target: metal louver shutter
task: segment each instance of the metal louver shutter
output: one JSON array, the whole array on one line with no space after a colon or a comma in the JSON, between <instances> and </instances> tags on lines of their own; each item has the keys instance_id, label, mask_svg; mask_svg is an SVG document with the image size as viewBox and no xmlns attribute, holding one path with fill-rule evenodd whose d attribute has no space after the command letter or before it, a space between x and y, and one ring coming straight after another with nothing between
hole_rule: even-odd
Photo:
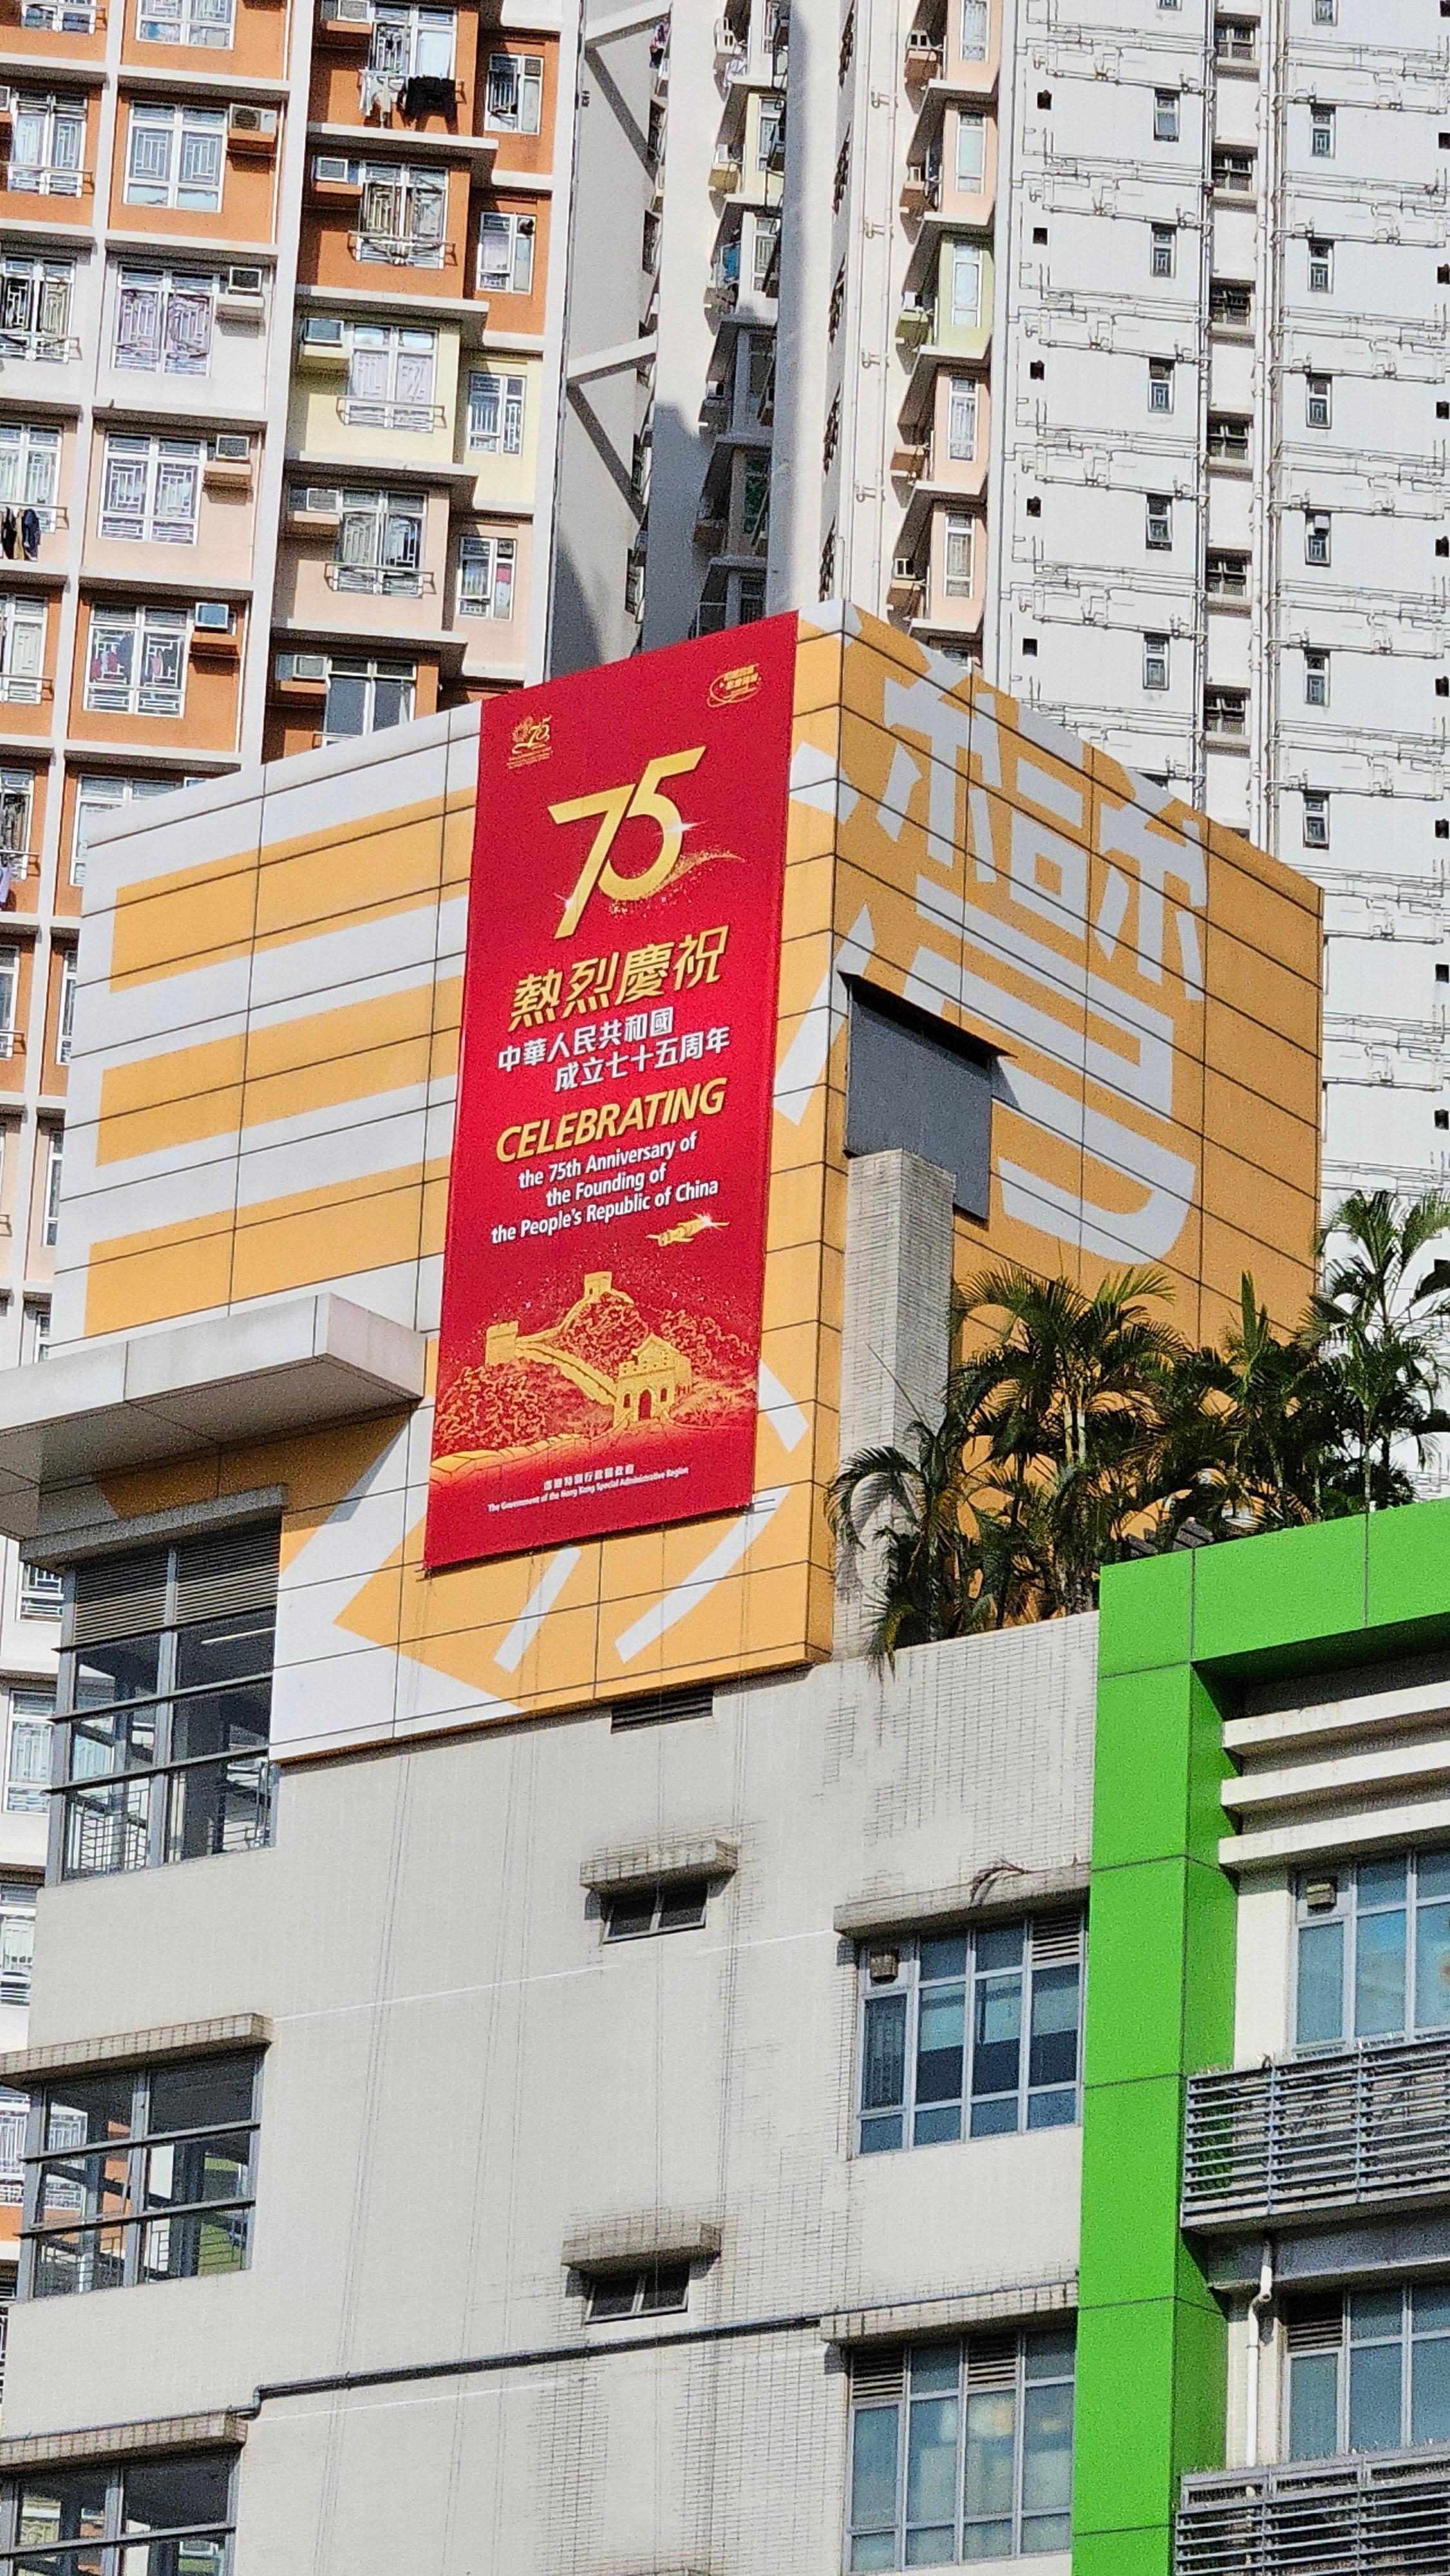
<instances>
[{"instance_id":1,"label":"metal louver shutter","mask_svg":"<svg viewBox=\"0 0 1450 2576\"><path fill-rule=\"evenodd\" d=\"M112 1638L159 1628L164 1620L168 1552L163 1548L81 1564L76 1570L67 1644L83 1647Z\"/></svg>"},{"instance_id":2,"label":"metal louver shutter","mask_svg":"<svg viewBox=\"0 0 1450 2576\"><path fill-rule=\"evenodd\" d=\"M1034 1966L1058 1964L1075 1964L1079 1956L1081 1920L1076 1914L1034 1922L1031 1931L1031 1959Z\"/></svg>"},{"instance_id":3,"label":"metal louver shutter","mask_svg":"<svg viewBox=\"0 0 1450 2576\"><path fill-rule=\"evenodd\" d=\"M1341 2295L1337 2292L1299 2301L1289 2309L1286 2319L1286 2338L1290 2353L1337 2350L1343 2340L1343 2309Z\"/></svg>"},{"instance_id":4,"label":"metal louver shutter","mask_svg":"<svg viewBox=\"0 0 1450 2576\"><path fill-rule=\"evenodd\" d=\"M903 2396L905 2381L905 2348L899 2345L863 2349L853 2353L851 2361L851 2395L854 2402L895 2402Z\"/></svg>"},{"instance_id":5,"label":"metal louver shutter","mask_svg":"<svg viewBox=\"0 0 1450 2576\"><path fill-rule=\"evenodd\" d=\"M270 1609L276 1602L280 1530L274 1523L251 1527L219 1538L195 1541L178 1548L175 1617L178 1625L250 1610Z\"/></svg>"},{"instance_id":6,"label":"metal louver shutter","mask_svg":"<svg viewBox=\"0 0 1450 2576\"><path fill-rule=\"evenodd\" d=\"M1017 2336L1008 2334L974 2336L967 2342L966 2383L969 2390L1010 2387L1016 2380Z\"/></svg>"}]
</instances>

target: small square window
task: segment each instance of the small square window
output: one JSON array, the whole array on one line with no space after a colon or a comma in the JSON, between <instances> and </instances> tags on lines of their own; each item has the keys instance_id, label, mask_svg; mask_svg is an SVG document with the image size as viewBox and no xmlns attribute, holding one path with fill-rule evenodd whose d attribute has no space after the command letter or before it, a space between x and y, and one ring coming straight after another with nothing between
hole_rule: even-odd
<instances>
[{"instance_id":1,"label":"small square window","mask_svg":"<svg viewBox=\"0 0 1450 2576\"><path fill-rule=\"evenodd\" d=\"M1434 826L1434 838L1445 840L1450 840L1450 819L1442 818L1436 818Z\"/></svg>"},{"instance_id":2,"label":"small square window","mask_svg":"<svg viewBox=\"0 0 1450 2576\"><path fill-rule=\"evenodd\" d=\"M1334 25L1337 21L1337 0L1313 0L1312 21L1315 25Z\"/></svg>"},{"instance_id":3,"label":"small square window","mask_svg":"<svg viewBox=\"0 0 1450 2576\"><path fill-rule=\"evenodd\" d=\"M1436 419L1450 420L1450 401L1436 401Z\"/></svg>"},{"instance_id":4,"label":"small square window","mask_svg":"<svg viewBox=\"0 0 1450 2576\"><path fill-rule=\"evenodd\" d=\"M1450 697L1450 677L1438 676L1435 682L1435 694L1439 697Z\"/></svg>"},{"instance_id":5,"label":"small square window","mask_svg":"<svg viewBox=\"0 0 1450 2576\"><path fill-rule=\"evenodd\" d=\"M1436 983L1450 985L1450 964L1438 962L1434 971Z\"/></svg>"},{"instance_id":6,"label":"small square window","mask_svg":"<svg viewBox=\"0 0 1450 2576\"><path fill-rule=\"evenodd\" d=\"M1437 270L1437 282L1441 284L1450 284L1450 264L1441 264Z\"/></svg>"},{"instance_id":7,"label":"small square window","mask_svg":"<svg viewBox=\"0 0 1450 2576\"><path fill-rule=\"evenodd\" d=\"M1022 639L1021 646L1021 652L1025 658L1036 658L1038 654L1038 643L1036 638L1027 637Z\"/></svg>"},{"instance_id":8,"label":"small square window","mask_svg":"<svg viewBox=\"0 0 1450 2576\"><path fill-rule=\"evenodd\" d=\"M1052 106L1052 94L1050 90L1040 90L1037 94L1037 106L1039 110L1050 110Z\"/></svg>"},{"instance_id":9,"label":"small square window","mask_svg":"<svg viewBox=\"0 0 1450 2576\"><path fill-rule=\"evenodd\" d=\"M589 2322L610 2321L638 2316L685 2310L688 2303L690 2267L688 2262L650 2265L633 2271L604 2273L593 2278L589 2284L586 2315Z\"/></svg>"},{"instance_id":10,"label":"small square window","mask_svg":"<svg viewBox=\"0 0 1450 2576\"><path fill-rule=\"evenodd\" d=\"M1038 360L1029 362L1029 378L1033 381L1045 381L1045 362Z\"/></svg>"},{"instance_id":11,"label":"small square window","mask_svg":"<svg viewBox=\"0 0 1450 2576\"><path fill-rule=\"evenodd\" d=\"M1450 538L1442 537L1436 539L1434 552L1437 558L1443 558L1450 557Z\"/></svg>"},{"instance_id":12,"label":"small square window","mask_svg":"<svg viewBox=\"0 0 1450 2576\"><path fill-rule=\"evenodd\" d=\"M1434 1124L1436 1129L1441 1131L1450 1129L1450 1110L1444 1109L1437 1109L1434 1113Z\"/></svg>"},{"instance_id":13,"label":"small square window","mask_svg":"<svg viewBox=\"0 0 1450 2576\"><path fill-rule=\"evenodd\" d=\"M1033 241L1035 245L1044 246L1048 243L1048 228L1044 226L1034 226L1033 231Z\"/></svg>"},{"instance_id":14,"label":"small square window","mask_svg":"<svg viewBox=\"0 0 1450 2576\"><path fill-rule=\"evenodd\" d=\"M630 1886L607 1893L603 1901L604 1939L611 1942L700 1927L705 1922L709 1881L702 1876Z\"/></svg>"},{"instance_id":15,"label":"small square window","mask_svg":"<svg viewBox=\"0 0 1450 2576\"><path fill-rule=\"evenodd\" d=\"M1030 496L1025 503L1026 515L1036 518L1041 516L1042 505L1040 496Z\"/></svg>"}]
</instances>

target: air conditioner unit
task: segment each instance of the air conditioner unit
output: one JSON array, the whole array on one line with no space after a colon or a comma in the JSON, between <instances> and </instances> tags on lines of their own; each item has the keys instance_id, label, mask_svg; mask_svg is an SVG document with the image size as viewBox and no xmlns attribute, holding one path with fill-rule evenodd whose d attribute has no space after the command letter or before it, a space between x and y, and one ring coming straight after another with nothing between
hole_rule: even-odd
<instances>
[{"instance_id":1,"label":"air conditioner unit","mask_svg":"<svg viewBox=\"0 0 1450 2576\"><path fill-rule=\"evenodd\" d=\"M231 133L267 138L275 137L278 127L278 112L276 108L249 103L233 104L228 112L228 126Z\"/></svg>"},{"instance_id":2,"label":"air conditioner unit","mask_svg":"<svg viewBox=\"0 0 1450 2576\"><path fill-rule=\"evenodd\" d=\"M219 433L212 439L212 455L217 462L246 463L250 461L251 447L250 437L245 434Z\"/></svg>"},{"instance_id":3,"label":"air conditioner unit","mask_svg":"<svg viewBox=\"0 0 1450 2576\"><path fill-rule=\"evenodd\" d=\"M318 154L313 157L312 169L314 180L320 183L350 183L352 165L345 155Z\"/></svg>"},{"instance_id":4,"label":"air conditioner unit","mask_svg":"<svg viewBox=\"0 0 1450 2576\"><path fill-rule=\"evenodd\" d=\"M320 313L306 315L302 323L300 339L303 347L339 349L344 345L344 329L342 317Z\"/></svg>"},{"instance_id":5,"label":"air conditioner unit","mask_svg":"<svg viewBox=\"0 0 1450 2576\"><path fill-rule=\"evenodd\" d=\"M234 622L234 610L227 602L213 600L199 600L194 604L193 621L196 630L206 633L231 634Z\"/></svg>"},{"instance_id":6,"label":"air conditioner unit","mask_svg":"<svg viewBox=\"0 0 1450 2576\"><path fill-rule=\"evenodd\" d=\"M324 0L323 16L331 20L363 24L371 23L373 12L372 0Z\"/></svg>"},{"instance_id":7,"label":"air conditioner unit","mask_svg":"<svg viewBox=\"0 0 1450 2576\"><path fill-rule=\"evenodd\" d=\"M280 653L276 658L276 675L279 681L293 681L326 683L329 676L329 659L324 653Z\"/></svg>"},{"instance_id":8,"label":"air conditioner unit","mask_svg":"<svg viewBox=\"0 0 1450 2576\"><path fill-rule=\"evenodd\" d=\"M293 487L292 509L311 515L340 516L342 496L338 490L324 487Z\"/></svg>"},{"instance_id":9,"label":"air conditioner unit","mask_svg":"<svg viewBox=\"0 0 1450 2576\"><path fill-rule=\"evenodd\" d=\"M237 296L262 296L265 272L261 267L232 265L227 272L225 292Z\"/></svg>"}]
</instances>

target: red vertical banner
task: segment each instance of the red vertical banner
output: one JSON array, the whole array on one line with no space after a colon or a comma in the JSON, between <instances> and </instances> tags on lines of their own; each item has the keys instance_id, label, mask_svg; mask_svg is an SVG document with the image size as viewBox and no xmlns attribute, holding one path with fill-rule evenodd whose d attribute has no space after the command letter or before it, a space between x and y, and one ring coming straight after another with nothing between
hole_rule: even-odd
<instances>
[{"instance_id":1,"label":"red vertical banner","mask_svg":"<svg viewBox=\"0 0 1450 2576\"><path fill-rule=\"evenodd\" d=\"M477 824L470 900L458 1112L451 1170L426 1558L436 1568L745 1507L752 1492L796 631L788 615L489 701L482 710Z\"/></svg>"}]
</instances>

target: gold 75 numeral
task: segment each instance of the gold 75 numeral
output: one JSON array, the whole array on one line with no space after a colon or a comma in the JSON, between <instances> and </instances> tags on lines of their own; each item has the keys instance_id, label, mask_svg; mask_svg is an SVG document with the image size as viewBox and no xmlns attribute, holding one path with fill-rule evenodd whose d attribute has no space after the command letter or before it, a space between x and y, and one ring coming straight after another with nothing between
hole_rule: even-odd
<instances>
[{"instance_id":1,"label":"gold 75 numeral","mask_svg":"<svg viewBox=\"0 0 1450 2576\"><path fill-rule=\"evenodd\" d=\"M577 926L588 899L596 887L618 902L643 900L661 888L678 864L685 826L677 806L658 790L662 780L694 771L705 754L705 745L650 760L639 780L549 806L551 819L560 825L596 815L602 819L565 908L555 937L568 937ZM611 863L610 852L621 825L630 818L654 821L660 832L660 848L649 866L634 875L622 876Z\"/></svg>"}]
</instances>

